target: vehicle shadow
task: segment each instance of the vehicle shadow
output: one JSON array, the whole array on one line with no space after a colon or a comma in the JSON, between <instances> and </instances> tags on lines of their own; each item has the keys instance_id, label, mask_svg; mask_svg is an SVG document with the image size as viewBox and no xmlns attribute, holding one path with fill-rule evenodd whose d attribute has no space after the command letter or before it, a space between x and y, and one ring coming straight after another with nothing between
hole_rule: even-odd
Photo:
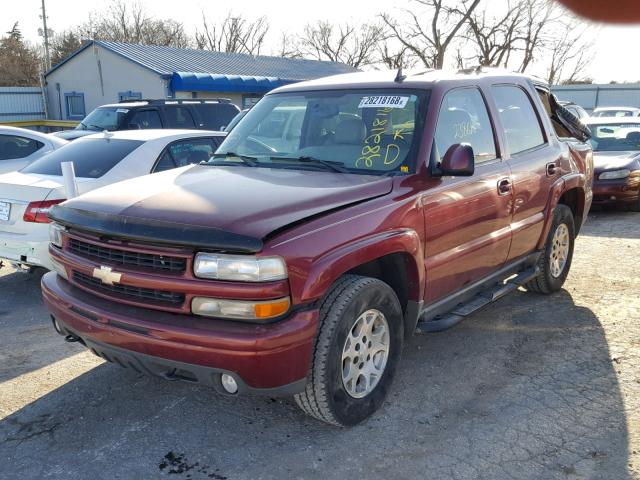
<instances>
[{"instance_id":1,"label":"vehicle shadow","mask_svg":"<svg viewBox=\"0 0 640 480\"><path fill-rule=\"evenodd\" d=\"M359 426L347 430L330 427L304 416L291 401L257 397L228 398L203 387L145 377L106 363L74 379L0 422L0 455L11 467L11 478L158 478L165 477L198 479L281 478L325 479L358 476L365 478L493 479L556 479L577 478L630 480L627 421L622 397L606 339L598 317L589 309L576 305L568 292L562 291L550 297L518 292L474 315L449 331L411 339L406 347L396 382L382 410Z\"/></svg>"},{"instance_id":2,"label":"vehicle shadow","mask_svg":"<svg viewBox=\"0 0 640 480\"><path fill-rule=\"evenodd\" d=\"M580 234L587 236L611 238L617 238L640 239L640 230L638 226L640 223L640 212L628 212L606 207L601 207L589 213L588 220L585 224Z\"/></svg>"},{"instance_id":3,"label":"vehicle shadow","mask_svg":"<svg viewBox=\"0 0 640 480\"><path fill-rule=\"evenodd\" d=\"M33 273L10 272L0 276L0 383L45 366L82 351L75 345L64 344L58 335L53 334L53 329L41 297L40 280L44 272L36 269Z\"/></svg>"}]
</instances>

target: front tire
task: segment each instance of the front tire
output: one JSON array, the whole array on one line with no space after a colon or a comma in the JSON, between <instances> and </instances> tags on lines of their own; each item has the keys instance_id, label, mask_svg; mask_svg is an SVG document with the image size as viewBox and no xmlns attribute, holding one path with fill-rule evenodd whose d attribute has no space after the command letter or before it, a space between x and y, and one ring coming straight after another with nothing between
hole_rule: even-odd
<instances>
[{"instance_id":1,"label":"front tire","mask_svg":"<svg viewBox=\"0 0 640 480\"><path fill-rule=\"evenodd\" d=\"M575 229L574 218L571 210L567 205L559 204L555 208L553 222L543 250L537 264L540 274L525 285L527 290L545 294L550 294L561 289L569 272L572 260L575 238Z\"/></svg>"},{"instance_id":2,"label":"front tire","mask_svg":"<svg viewBox=\"0 0 640 480\"><path fill-rule=\"evenodd\" d=\"M325 298L320 310L320 325L314 353L305 391L295 396L296 403L306 413L321 421L338 426L348 426L357 424L373 414L382 404L391 385L402 348L403 338L403 319L401 306L395 293L387 284L377 279L347 274L335 284Z\"/></svg>"}]
</instances>

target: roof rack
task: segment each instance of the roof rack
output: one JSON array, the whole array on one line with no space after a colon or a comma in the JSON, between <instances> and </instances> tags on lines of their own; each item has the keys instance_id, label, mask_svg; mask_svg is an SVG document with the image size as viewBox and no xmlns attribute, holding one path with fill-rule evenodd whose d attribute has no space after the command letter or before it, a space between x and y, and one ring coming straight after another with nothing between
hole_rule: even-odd
<instances>
[{"instance_id":1,"label":"roof rack","mask_svg":"<svg viewBox=\"0 0 640 480\"><path fill-rule=\"evenodd\" d=\"M145 102L149 105L184 104L195 104L218 103L231 103L231 100L227 98L215 98L193 99L175 99L170 98L166 99L131 99L121 100L117 103L134 103Z\"/></svg>"}]
</instances>

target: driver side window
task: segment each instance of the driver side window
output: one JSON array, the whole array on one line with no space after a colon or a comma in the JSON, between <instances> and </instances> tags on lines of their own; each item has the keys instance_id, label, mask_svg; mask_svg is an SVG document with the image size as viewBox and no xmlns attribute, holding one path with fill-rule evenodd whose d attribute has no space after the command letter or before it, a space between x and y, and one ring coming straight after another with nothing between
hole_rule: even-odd
<instances>
[{"instance_id":1,"label":"driver side window","mask_svg":"<svg viewBox=\"0 0 640 480\"><path fill-rule=\"evenodd\" d=\"M435 136L435 140L439 155L443 157L447 151L452 145L464 143L470 144L474 152L476 165L480 163L496 159L496 147L492 127L484 100L480 92L476 87L456 89L448 92L443 99L438 119Z\"/></svg>"}]
</instances>

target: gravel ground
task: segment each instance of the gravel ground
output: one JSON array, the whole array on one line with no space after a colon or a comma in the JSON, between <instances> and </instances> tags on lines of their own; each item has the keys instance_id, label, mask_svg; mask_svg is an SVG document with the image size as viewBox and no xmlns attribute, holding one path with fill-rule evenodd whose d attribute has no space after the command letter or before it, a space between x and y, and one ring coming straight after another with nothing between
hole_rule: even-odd
<instances>
[{"instance_id":1,"label":"gravel ground","mask_svg":"<svg viewBox=\"0 0 640 480\"><path fill-rule=\"evenodd\" d=\"M331 478L526 479L640 479L640 304L637 254L640 250L640 214L604 212L592 214L577 243L573 266L565 289L549 297L519 291L484 309L447 332L413 338L406 347L396 383L382 411L361 425L351 429L330 428L302 415L291 401L256 397L226 398L202 387L144 377L101 361L74 344L66 344L52 329L40 298L38 274L24 275L5 268L0 271L0 479L131 479L135 478L214 479L295 478L327 480Z\"/></svg>"}]
</instances>

